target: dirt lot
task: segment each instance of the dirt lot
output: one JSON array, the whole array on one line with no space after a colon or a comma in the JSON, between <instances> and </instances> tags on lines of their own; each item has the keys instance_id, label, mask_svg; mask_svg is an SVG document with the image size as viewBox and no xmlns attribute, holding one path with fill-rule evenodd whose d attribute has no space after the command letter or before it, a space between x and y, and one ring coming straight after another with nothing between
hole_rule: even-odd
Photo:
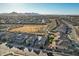
<instances>
[{"instance_id":1,"label":"dirt lot","mask_svg":"<svg viewBox=\"0 0 79 59\"><path fill-rule=\"evenodd\" d=\"M47 26L48 25L24 25L23 27L15 28L8 31L13 32L25 32L29 33L34 32L40 32L45 31L45 30Z\"/></svg>"}]
</instances>

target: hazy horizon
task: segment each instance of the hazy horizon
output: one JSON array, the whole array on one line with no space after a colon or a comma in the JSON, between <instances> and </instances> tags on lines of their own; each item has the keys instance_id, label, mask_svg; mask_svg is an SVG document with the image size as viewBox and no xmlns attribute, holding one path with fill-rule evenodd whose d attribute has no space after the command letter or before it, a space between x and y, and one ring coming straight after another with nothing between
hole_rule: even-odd
<instances>
[{"instance_id":1,"label":"hazy horizon","mask_svg":"<svg viewBox=\"0 0 79 59\"><path fill-rule=\"evenodd\" d=\"M0 12L1 13L9 13L13 12L22 13L33 13L46 14L50 14L54 15L52 14L57 15L79 15L79 3L0 3L0 9L1 7Z\"/></svg>"}]
</instances>

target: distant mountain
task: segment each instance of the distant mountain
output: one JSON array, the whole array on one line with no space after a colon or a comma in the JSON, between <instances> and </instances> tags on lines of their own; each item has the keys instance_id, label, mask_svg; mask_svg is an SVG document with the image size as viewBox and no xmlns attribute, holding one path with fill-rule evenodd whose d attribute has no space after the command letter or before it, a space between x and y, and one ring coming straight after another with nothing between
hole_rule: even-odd
<instances>
[{"instance_id":1,"label":"distant mountain","mask_svg":"<svg viewBox=\"0 0 79 59\"><path fill-rule=\"evenodd\" d=\"M0 15L5 16L39 16L41 14L35 13L22 13L13 12L9 13L1 13Z\"/></svg>"},{"instance_id":2,"label":"distant mountain","mask_svg":"<svg viewBox=\"0 0 79 59\"><path fill-rule=\"evenodd\" d=\"M36 15L34 16L39 15L41 14L36 13L24 13L27 15Z\"/></svg>"},{"instance_id":3,"label":"distant mountain","mask_svg":"<svg viewBox=\"0 0 79 59\"><path fill-rule=\"evenodd\" d=\"M9 14L19 14L16 12L12 12Z\"/></svg>"}]
</instances>

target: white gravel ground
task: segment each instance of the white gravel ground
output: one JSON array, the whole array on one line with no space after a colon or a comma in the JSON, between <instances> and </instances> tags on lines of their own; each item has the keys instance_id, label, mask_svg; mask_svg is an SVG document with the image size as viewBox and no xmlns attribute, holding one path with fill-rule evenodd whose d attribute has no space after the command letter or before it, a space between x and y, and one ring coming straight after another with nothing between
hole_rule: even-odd
<instances>
[{"instance_id":1,"label":"white gravel ground","mask_svg":"<svg viewBox=\"0 0 79 59\"><path fill-rule=\"evenodd\" d=\"M4 43L0 45L0 56L5 55L11 53L15 55L24 56L47 56L47 54L42 52L41 51L39 55L38 55L32 51L30 53L26 47L24 50L24 51L18 49L13 47L13 48L10 49L6 46L4 45L7 43Z\"/></svg>"}]
</instances>

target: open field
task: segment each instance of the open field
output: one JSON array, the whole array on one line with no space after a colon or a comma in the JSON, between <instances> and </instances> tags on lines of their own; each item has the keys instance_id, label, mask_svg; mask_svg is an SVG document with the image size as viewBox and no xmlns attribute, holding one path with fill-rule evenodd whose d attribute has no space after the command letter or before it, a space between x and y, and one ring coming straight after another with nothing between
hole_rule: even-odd
<instances>
[{"instance_id":1,"label":"open field","mask_svg":"<svg viewBox=\"0 0 79 59\"><path fill-rule=\"evenodd\" d=\"M29 33L40 32L44 32L47 27L47 25L25 25L22 27L20 27L8 30L11 32L25 32Z\"/></svg>"}]
</instances>

